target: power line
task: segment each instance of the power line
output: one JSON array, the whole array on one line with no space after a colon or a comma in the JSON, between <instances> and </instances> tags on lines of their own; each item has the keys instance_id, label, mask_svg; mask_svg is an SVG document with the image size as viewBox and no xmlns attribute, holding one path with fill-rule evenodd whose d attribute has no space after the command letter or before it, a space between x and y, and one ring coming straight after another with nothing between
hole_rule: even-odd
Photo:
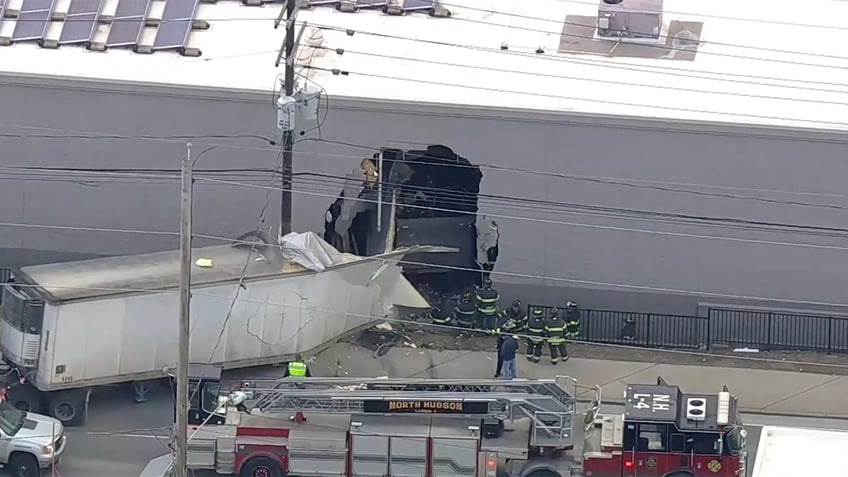
<instances>
[{"instance_id":1,"label":"power line","mask_svg":"<svg viewBox=\"0 0 848 477\"><path fill-rule=\"evenodd\" d=\"M458 331L478 333L482 335L492 335L489 330L471 329L454 325L443 325L407 319L352 313L347 311L329 310L315 307L265 301L246 298L239 298L240 302L283 308L290 308L330 314L348 315L354 317L377 321L406 324L450 331ZM12 286L22 288L34 288L45 287L61 289L135 293L176 293L177 290L141 288L127 288L56 286L48 284L36 285L21 283L2 283L0 286ZM703 357L728 358L742 360L810 365L838 368L848 368L848 365L825 363L796 362L784 360L738 356L730 356L722 354L683 350L668 350L662 349L662 353L667 353ZM643 351L652 349L632 345L609 343L584 342L592 346L637 350ZM815 304L837 308L848 308L848 303L829 303L783 300L785 302L807 305ZM231 297L198 291L193 291L192 295L227 300ZM389 259L379 258L380 261L386 260L393 263L417 263L398 259ZM756 297L755 300L782 301L779 299ZM531 335L517 334L521 338L529 338Z\"/></svg>"},{"instance_id":2,"label":"power line","mask_svg":"<svg viewBox=\"0 0 848 477\"><path fill-rule=\"evenodd\" d=\"M413 57L409 55L401 56L336 48L318 46L313 48L334 52L340 56L346 53L395 60L470 69L522 75L537 77L542 77L610 84L666 90L670 90L701 94L707 94L724 95L762 99L848 106L848 103L835 101L785 97L744 93L729 91L714 91L668 85L648 84L612 80L595 77L591 78L547 73L536 71L524 71L486 66L471 65L456 63L440 60L431 60ZM848 91L830 91L838 93L848 94Z\"/></svg>"},{"instance_id":3,"label":"power line","mask_svg":"<svg viewBox=\"0 0 848 477\"><path fill-rule=\"evenodd\" d=\"M828 307L848 307L848 304L775 298L700 291L672 288L599 281L566 277L559 277L495 270L490 273L495 276L549 281L602 287L676 294L723 298L739 300L762 301ZM424 266L448 270L480 273L479 269L438 264L434 264L389 258L382 258L378 260L394 263ZM201 234L195 234L195 237L222 241L230 243L240 243L250 245L256 245L255 241L234 240L230 238L213 235ZM60 288L76 289L77 288L98 290L98 287L71 287L65 286ZM313 249L298 247L289 247L293 249L315 252ZM121 291L126 289L107 289L103 290ZM133 231L129 233L144 233L144 231ZM169 232L156 232L163 235ZM178 235L174 231L170 235ZM155 291L150 288L145 291ZM42 226L47 229L51 226Z\"/></svg>"},{"instance_id":4,"label":"power line","mask_svg":"<svg viewBox=\"0 0 848 477\"><path fill-rule=\"evenodd\" d=\"M845 88L848 84L814 80L791 79L767 76L703 70L676 67L669 65L656 66L647 64L635 66L574 57L541 55L532 51L526 52L458 43L399 35L356 29L349 29L332 25L310 23L311 27L327 30L341 32L351 37L357 33L364 35L447 47L471 50L480 52L537 59L543 61L583 64L623 70L649 72L659 74L667 74L671 71L689 73L692 78L691 73L721 76L729 78L744 78L806 84L814 84L828 86L833 86ZM699 78L702 79L735 82L740 82L735 80L717 78ZM769 86L798 89L809 89L773 84L765 84ZM841 93L846 93L845 89L832 92ZM672 76L688 76L675 73Z\"/></svg>"},{"instance_id":5,"label":"power line","mask_svg":"<svg viewBox=\"0 0 848 477\"><path fill-rule=\"evenodd\" d=\"M641 210L547 201L540 201L502 196L493 196L501 200L516 200L516 205L495 201L490 206L497 208L513 208L524 212L529 205L534 211L542 212L603 218L706 227L714 227L776 233L789 233L836 238L845 238L848 229L728 218L665 213ZM466 213L483 217L498 218L547 224L628 232L633 232L702 239L736 241L736 242L823 249L844 250L842 246L766 240L641 229L636 228L562 221L532 217L491 213L471 212L445 207L435 207L412 204L404 204L407 208L455 213ZM333 184L327 184L325 178L315 180L312 188L302 186L294 193L337 199L339 194L336 190L325 192ZM197 177L197 181L225 185L256 188L268 191L275 189L254 184L234 181ZM18 224L6 222L0 226L40 228L39 225ZM95 232L120 232L122 229L93 228L84 229ZM377 203L376 199L346 198L346 200L370 203ZM301 182L310 184L311 178L302 176ZM345 184L341 183L334 187L342 188ZM340 176L339 180L350 180ZM423 188L426 193L428 188Z\"/></svg>"},{"instance_id":6,"label":"power line","mask_svg":"<svg viewBox=\"0 0 848 477\"><path fill-rule=\"evenodd\" d=\"M516 198L507 196L494 196L490 206L496 208L513 208L524 212L529 206L533 211L570 215L580 215L589 217L708 227L714 227L776 233L791 233L844 239L848 229L775 222L757 221L729 218L666 213L642 210ZM403 205L412 209L437 211L453 213L466 213L477 216L576 227L627 232L633 232L712 240L725 240L749 243L810 248L844 250L842 246L766 240L641 229L637 228L563 221L509 214L470 212L447 207L435 207L412 204ZM311 188L302 186L294 193L335 199L339 196L335 189L327 193L327 187L343 188L345 184L327 184L326 176L315 180L303 175L301 182L312 184ZM270 192L275 188L237 181L197 177L196 181L232 186L256 188ZM42 225L4 222L0 226L31 228L50 228ZM114 229L90 227L78 227L84 231L121 233L122 229ZM377 204L376 199L346 198L346 200ZM347 177L337 177L338 180L347 181ZM430 192L429 188L420 188L425 192ZM457 194L462 199L466 198L464 194ZM54 226L58 231L64 226ZM64 230L76 230L73 226Z\"/></svg>"},{"instance_id":7,"label":"power line","mask_svg":"<svg viewBox=\"0 0 848 477\"><path fill-rule=\"evenodd\" d=\"M534 97L613 105L682 112L710 114L759 119L819 124L848 127L848 122L783 117L731 112L725 112L658 105L644 104L567 96L540 92L511 90L507 89L462 84L403 77L376 73L370 73L351 70L344 70L336 68L326 68L304 65L304 69L326 72L339 76L359 75L359 76L421 84L444 86L482 91L530 96Z\"/></svg>"},{"instance_id":8,"label":"power line","mask_svg":"<svg viewBox=\"0 0 848 477\"><path fill-rule=\"evenodd\" d=\"M447 7L452 6L467 10L514 18L581 27L586 27L587 25L580 23L533 16L457 4L453 4L441 2L442 5ZM699 40L699 43L737 48L813 57L818 57L848 61L848 57L812 52L804 52L759 46ZM559 35L563 31L538 29L522 26L516 26L491 22L459 16L454 16L450 19L474 23L555 35ZM699 50L697 54L705 54L763 61L772 61L780 63L786 63L788 61L755 57L740 56L716 52L704 52ZM687 48L662 45L646 44L640 44L640 46L670 50L688 51ZM789 62L791 64L831 68L842 68L839 66ZM592 36L582 36L569 33L568 36L585 39L596 39ZM669 40L675 39L674 35L659 35L658 38ZM628 30L618 29L610 29L610 31L628 34ZM672 12L663 9L662 13L667 14ZM695 13L685 15L698 16L703 16ZM597 3L592 5L597 7Z\"/></svg>"},{"instance_id":9,"label":"power line","mask_svg":"<svg viewBox=\"0 0 848 477\"><path fill-rule=\"evenodd\" d=\"M663 8L663 13L670 14L693 16L697 16L705 18L712 18L737 21L770 24L789 26L796 26L808 28L823 29L848 30L848 27L843 26L831 25L813 24L772 20L761 18L740 17L700 13L694 12L676 11ZM588 5L597 7L597 2L584 1L578 0L558 0L569 3Z\"/></svg>"}]
</instances>

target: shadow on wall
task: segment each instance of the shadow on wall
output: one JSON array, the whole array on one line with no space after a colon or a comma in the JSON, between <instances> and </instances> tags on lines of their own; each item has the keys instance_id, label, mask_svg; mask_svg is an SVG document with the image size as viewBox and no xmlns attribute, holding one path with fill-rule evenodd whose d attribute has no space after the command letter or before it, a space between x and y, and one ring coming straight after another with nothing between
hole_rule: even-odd
<instances>
[{"instance_id":1,"label":"shadow on wall","mask_svg":"<svg viewBox=\"0 0 848 477\"><path fill-rule=\"evenodd\" d=\"M482 269L491 269L497 259L498 224L477 215L482 174L478 167L443 145L432 145L423 150L406 150L383 148L370 158L363 159L358 168L348 174L345 184L337 199L326 211L324 239L341 251L362 255L374 255L394 248L412 245L435 245L458 248L459 253L409 255L403 263L404 275L427 296L453 294L480 284Z\"/></svg>"},{"instance_id":2,"label":"shadow on wall","mask_svg":"<svg viewBox=\"0 0 848 477\"><path fill-rule=\"evenodd\" d=\"M27 266L61 262L65 262L90 259L103 257L106 255L41 250L13 248L0 248L0 263L3 267L16 268Z\"/></svg>"}]
</instances>

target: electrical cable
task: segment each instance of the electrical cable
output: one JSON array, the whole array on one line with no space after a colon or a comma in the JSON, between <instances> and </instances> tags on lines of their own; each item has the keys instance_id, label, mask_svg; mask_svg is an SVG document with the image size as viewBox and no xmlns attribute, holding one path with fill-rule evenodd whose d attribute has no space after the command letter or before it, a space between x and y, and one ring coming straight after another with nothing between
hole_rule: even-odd
<instances>
[{"instance_id":1,"label":"electrical cable","mask_svg":"<svg viewBox=\"0 0 848 477\"><path fill-rule=\"evenodd\" d=\"M594 229L644 233L677 237L718 240L747 243L757 243L769 245L780 245L824 249L842 250L846 247L826 245L771 241L719 236L703 235L680 232L660 231L605 225L580 223L520 216L477 212L469 215L474 215L482 217L506 219L510 220ZM338 199L338 194L314 192L301 189L292 192L297 194ZM428 207L411 204L403 204L408 208L456 213L455 209L450 209L438 207ZM263 188L252 184L245 184L213 179L198 178L198 181L211 182L233 185L242 185L246 187ZM345 198L345 200L377 204L379 201L371 199L355 198ZM828 228L822 228L826 230L848 232L848 229ZM813 226L798 226L803 229L817 230L820 228Z\"/></svg>"},{"instance_id":2,"label":"electrical cable","mask_svg":"<svg viewBox=\"0 0 848 477\"><path fill-rule=\"evenodd\" d=\"M848 122L774 116L749 113L723 112L670 106L643 104L619 101L604 100L531 91L521 91L475 85L470 85L412 78L383 74L333 68L327 68L305 65L304 68L312 70L330 73L337 76L344 76L357 75L365 77L420 84L451 87L481 91L529 96L534 97L613 105L672 111L719 115L767 120L772 120L813 124L837 126L848 128Z\"/></svg>"},{"instance_id":3,"label":"electrical cable","mask_svg":"<svg viewBox=\"0 0 848 477\"><path fill-rule=\"evenodd\" d=\"M486 9L462 4L456 4L440 2L442 6L453 7L472 12L481 12L490 15L519 19L553 23L559 25L569 25L586 28L585 24L490 9ZM848 61L848 57L827 54L816 52L804 52L753 45L708 41L701 41L712 45L776 53L843 60ZM528 27L503 24L458 15L454 15L447 21L458 21L552 35L562 35L562 30L547 30ZM197 20L209 22L262 22L273 23L275 19L271 17L210 17L198 16ZM758 61L773 61L787 64L786 60L734 55L720 52L699 52L701 54L706 54ZM687 50L685 48L661 45L639 44L649 48L660 48L664 50ZM716 18L729 18L705 15L698 13L682 13L663 10L663 13ZM792 62L787 63L818 67L841 68L836 65L826 65ZM87 20L70 17L62 20L63 23L87 22ZM15 22L20 23L35 22L40 23L39 19L17 18ZM182 20L164 19L156 19L159 24L177 23ZM134 19L115 18L112 23L132 22ZM821 25L814 28L837 29L844 29L844 27ZM813 27L812 25L782 22L778 24ZM596 39L592 36L568 35L572 37L586 39ZM658 38L672 40L675 36L659 34ZM774 23L766 20L745 19L745 21L758 21L762 23ZM625 32L625 30L610 29L610 31ZM298 23L313 24L307 21Z\"/></svg>"},{"instance_id":4,"label":"electrical cable","mask_svg":"<svg viewBox=\"0 0 848 477\"><path fill-rule=\"evenodd\" d=\"M613 69L617 71L625 70L661 74L669 74L676 77L685 76L702 79L722 81L738 83L740 78L775 81L788 83L811 84L844 88L848 87L845 83L841 83L816 80L799 79L737 73L721 71L714 71L677 67L670 65L657 66L652 64L630 65L605 61L582 57L566 56L552 56L536 53L534 48L528 51L504 50L500 48L488 47L423 38L419 38L358 29L352 29L331 25L310 23L311 27L344 33L348 36L359 34L381 38L399 40L445 47L462 49L486 53L528 58L544 61L549 61L561 63L590 65ZM774 84L754 83L750 84L806 90L809 88ZM697 76L691 76L692 72L707 75L719 76L721 78L705 78ZM846 93L845 89L839 90L821 90L839 93Z\"/></svg>"},{"instance_id":5,"label":"electrical cable","mask_svg":"<svg viewBox=\"0 0 848 477\"><path fill-rule=\"evenodd\" d=\"M591 206L548 201L528 201L524 203L508 204L494 201L491 207L513 209L523 213L529 205L535 212L545 212L562 215L572 215L632 221L719 228L776 233L790 233L821 237L844 238L848 229L727 218L664 213L632 209ZM521 215L508 215L496 213L469 212L445 207L435 207L409 204L403 206L412 209L437 211L453 213L464 213L481 217L499 218L518 221L526 221L554 225L622 231L705 239L822 249L845 250L843 246L797 242L775 241L746 238L641 229L636 228L562 221ZM56 226L7 222L0 222L0 226L28 228L52 228L58 230L81 230L95 232L130 233L122 229L90 227ZM322 177L312 188L300 186L292 193L337 199L338 195L337 189L327 190L329 186ZM196 181L224 185L255 188L271 191L275 189L249 183L197 177ZM347 198L346 200L377 204L377 199ZM309 177L301 177L301 183L311 181ZM559 207L569 207L577 210L565 210ZM342 188L344 183L334 187Z\"/></svg>"},{"instance_id":6,"label":"electrical cable","mask_svg":"<svg viewBox=\"0 0 848 477\"><path fill-rule=\"evenodd\" d=\"M757 23L781 25L786 26L797 26L806 28L825 29L844 30L848 31L848 27L844 26L815 24L802 23L773 20L762 18L739 17L733 16L718 15L701 13L669 10L663 7L663 13L679 15L696 16L707 18L712 18L737 21ZM558 0L568 3L587 5L597 7L597 2L574 0Z\"/></svg>"},{"instance_id":7,"label":"electrical cable","mask_svg":"<svg viewBox=\"0 0 848 477\"><path fill-rule=\"evenodd\" d=\"M419 63L494 72L540 77L599 83L677 91L700 94L724 95L750 98L824 104L843 106L848 106L848 103L835 101L804 98L796 98L726 91L706 90L695 88L688 88L670 85L635 83L628 81L619 81L595 77L582 77L540 72L539 71L517 70L503 68L455 63L442 60L431 60L412 57L411 55L399 56L338 48L325 47L321 46L316 48L333 52L340 56L344 55L345 53L393 60L414 62ZM832 91L838 93L848 94L848 91Z\"/></svg>"},{"instance_id":8,"label":"electrical cable","mask_svg":"<svg viewBox=\"0 0 848 477\"><path fill-rule=\"evenodd\" d=\"M396 318L362 314L345 311L331 310L308 306L270 302L263 300L240 298L240 302L276 307L310 311L334 315L343 315L375 321L406 324L449 331L457 331L478 333L482 336L492 336L491 331L467 328L454 325L442 325L401 318ZM723 354L697 351L662 349L663 353L701 357L707 357L759 362L769 362L786 364L813 365L828 368L848 369L848 365L832 363L817 363L745 356L730 356ZM122 288L58 285L48 284L34 285L23 283L1 283L0 287L13 286L19 288L30 288L37 289L44 288L80 290L121 293L155 293L176 294L178 290L142 288ZM652 349L638 346L613 343L606 343L586 342L579 340L566 340L570 342L584 343L591 346L644 351ZM200 291L203 287L194 286L192 292L192 296L201 296L229 301L231 297ZM848 308L848 303L831 303L811 302L796 300L784 300L782 301L808 305L815 304L837 308ZM387 261L400 264L417 264L406 260L380 258L374 260ZM530 335L519 333L511 333L522 339L528 339ZM757 296L757 300L781 301Z\"/></svg>"},{"instance_id":9,"label":"electrical cable","mask_svg":"<svg viewBox=\"0 0 848 477\"><path fill-rule=\"evenodd\" d=\"M448 7L452 6L471 11L481 12L493 15L516 19L521 19L552 23L559 25L582 27L587 27L587 25L580 23L526 15L451 3L439 2L443 6ZM818 57L848 61L848 57L812 52L804 52L759 46L699 40L699 43L744 49L803 56ZM563 35L562 29L556 30L537 29L524 26L516 26L491 22L459 16L452 16L451 21L457 20L471 23L487 25L538 33L553 35ZM842 68L836 65L825 65L791 62L783 60L733 55L719 52L704 52L699 50L697 54L706 54L731 57L741 59L763 61L769 61L808 66L832 68ZM664 50L688 51L686 47L675 47L671 45L659 45L647 43L640 43L639 47L656 48ZM566 36L594 40L595 36L583 36L570 33ZM674 40L675 36L659 34L658 39ZM608 29L612 32L623 33L630 33L626 29ZM692 16L701 16L698 14L688 14ZM606 39L610 41L617 41L617 39ZM665 14L672 13L662 10Z\"/></svg>"}]
</instances>

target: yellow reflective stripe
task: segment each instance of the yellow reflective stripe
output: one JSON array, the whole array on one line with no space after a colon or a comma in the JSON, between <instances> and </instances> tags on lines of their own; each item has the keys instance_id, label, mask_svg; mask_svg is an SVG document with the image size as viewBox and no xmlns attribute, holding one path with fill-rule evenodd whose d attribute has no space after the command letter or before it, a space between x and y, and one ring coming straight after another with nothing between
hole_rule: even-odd
<instances>
[{"instance_id":1,"label":"yellow reflective stripe","mask_svg":"<svg viewBox=\"0 0 848 477\"><path fill-rule=\"evenodd\" d=\"M306 375L307 366L303 363L299 362L290 362L288 366L289 375L295 377L302 377Z\"/></svg>"}]
</instances>

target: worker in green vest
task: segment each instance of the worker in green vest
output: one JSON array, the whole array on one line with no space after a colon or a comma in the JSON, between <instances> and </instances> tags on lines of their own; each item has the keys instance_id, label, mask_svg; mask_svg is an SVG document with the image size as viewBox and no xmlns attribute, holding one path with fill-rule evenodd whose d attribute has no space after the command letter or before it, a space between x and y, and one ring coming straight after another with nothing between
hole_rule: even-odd
<instances>
[{"instance_id":1,"label":"worker in green vest","mask_svg":"<svg viewBox=\"0 0 848 477\"><path fill-rule=\"evenodd\" d=\"M302 360L301 353L296 353L294 359L290 362L289 362L284 374L284 377L295 377L293 378L311 377L310 371L308 367Z\"/></svg>"}]
</instances>

